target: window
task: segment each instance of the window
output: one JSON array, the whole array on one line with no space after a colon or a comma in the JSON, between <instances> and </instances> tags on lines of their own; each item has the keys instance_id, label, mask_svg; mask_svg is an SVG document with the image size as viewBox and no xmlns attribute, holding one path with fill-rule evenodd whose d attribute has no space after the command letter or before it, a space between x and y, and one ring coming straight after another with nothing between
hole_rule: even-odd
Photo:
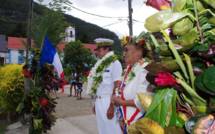
<instances>
[{"instance_id":1,"label":"window","mask_svg":"<svg viewBox=\"0 0 215 134\"><path fill-rule=\"evenodd\" d=\"M18 64L20 64L24 63L24 50L19 50L18 54L19 52L18 60Z\"/></svg>"},{"instance_id":2,"label":"window","mask_svg":"<svg viewBox=\"0 0 215 134\"><path fill-rule=\"evenodd\" d=\"M74 31L70 31L70 37L74 37L73 32Z\"/></svg>"},{"instance_id":3,"label":"window","mask_svg":"<svg viewBox=\"0 0 215 134\"><path fill-rule=\"evenodd\" d=\"M4 61L5 61L4 57L0 57L0 65L4 65Z\"/></svg>"}]
</instances>

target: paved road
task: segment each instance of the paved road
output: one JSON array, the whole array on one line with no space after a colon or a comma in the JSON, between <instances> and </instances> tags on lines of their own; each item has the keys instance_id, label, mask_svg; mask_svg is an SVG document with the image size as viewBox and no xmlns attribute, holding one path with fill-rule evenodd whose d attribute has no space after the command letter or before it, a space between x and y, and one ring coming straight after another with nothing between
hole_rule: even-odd
<instances>
[{"instance_id":1,"label":"paved road","mask_svg":"<svg viewBox=\"0 0 215 134\"><path fill-rule=\"evenodd\" d=\"M88 115L84 116L81 116L65 118L61 118L57 120L56 124L49 133L50 134L97 134L97 131L95 117L94 115Z\"/></svg>"}]
</instances>

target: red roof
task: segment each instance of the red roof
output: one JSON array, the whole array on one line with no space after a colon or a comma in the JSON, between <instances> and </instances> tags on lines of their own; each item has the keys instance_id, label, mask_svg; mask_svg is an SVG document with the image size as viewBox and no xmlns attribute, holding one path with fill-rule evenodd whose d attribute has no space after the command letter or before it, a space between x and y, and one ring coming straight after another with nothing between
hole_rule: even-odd
<instances>
[{"instance_id":1,"label":"red roof","mask_svg":"<svg viewBox=\"0 0 215 134\"><path fill-rule=\"evenodd\" d=\"M97 48L96 44L84 44L84 47L88 49L93 53L95 54L95 49Z\"/></svg>"},{"instance_id":2,"label":"red roof","mask_svg":"<svg viewBox=\"0 0 215 134\"><path fill-rule=\"evenodd\" d=\"M8 49L14 49L25 50L25 44L27 44L26 38L12 37L8 37ZM33 41L32 42L33 44Z\"/></svg>"}]
</instances>

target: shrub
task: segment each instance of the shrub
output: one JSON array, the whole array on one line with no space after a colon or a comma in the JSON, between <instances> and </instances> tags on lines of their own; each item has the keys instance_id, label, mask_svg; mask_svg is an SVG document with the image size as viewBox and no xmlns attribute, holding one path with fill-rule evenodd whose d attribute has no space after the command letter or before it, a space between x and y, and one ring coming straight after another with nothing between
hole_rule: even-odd
<instances>
[{"instance_id":1,"label":"shrub","mask_svg":"<svg viewBox=\"0 0 215 134\"><path fill-rule=\"evenodd\" d=\"M22 71L22 67L21 65L11 64L12 65L8 65L1 67L0 68L0 113L4 113L15 112L18 105L22 100L24 93L24 78L21 71Z\"/></svg>"}]
</instances>

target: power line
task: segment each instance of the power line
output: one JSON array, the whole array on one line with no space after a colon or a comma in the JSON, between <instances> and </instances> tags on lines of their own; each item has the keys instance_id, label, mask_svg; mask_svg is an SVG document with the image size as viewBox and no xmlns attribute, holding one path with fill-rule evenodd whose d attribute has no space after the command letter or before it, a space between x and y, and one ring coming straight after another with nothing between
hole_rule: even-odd
<instances>
[{"instance_id":1,"label":"power line","mask_svg":"<svg viewBox=\"0 0 215 134\"><path fill-rule=\"evenodd\" d=\"M134 19L132 20L139 23L143 23L144 25L144 22Z\"/></svg>"},{"instance_id":2,"label":"power line","mask_svg":"<svg viewBox=\"0 0 215 134\"><path fill-rule=\"evenodd\" d=\"M115 19L128 18L126 17L117 17L105 16L101 15L88 12L74 6L68 3L65 4L67 4L72 8L84 13L90 15L103 18Z\"/></svg>"},{"instance_id":3,"label":"power line","mask_svg":"<svg viewBox=\"0 0 215 134\"><path fill-rule=\"evenodd\" d=\"M118 22L111 23L101 27L108 27L109 26L115 25L115 24L122 23L123 21L125 21L125 20L121 20L116 22ZM127 20L126 20L127 21Z\"/></svg>"}]
</instances>

